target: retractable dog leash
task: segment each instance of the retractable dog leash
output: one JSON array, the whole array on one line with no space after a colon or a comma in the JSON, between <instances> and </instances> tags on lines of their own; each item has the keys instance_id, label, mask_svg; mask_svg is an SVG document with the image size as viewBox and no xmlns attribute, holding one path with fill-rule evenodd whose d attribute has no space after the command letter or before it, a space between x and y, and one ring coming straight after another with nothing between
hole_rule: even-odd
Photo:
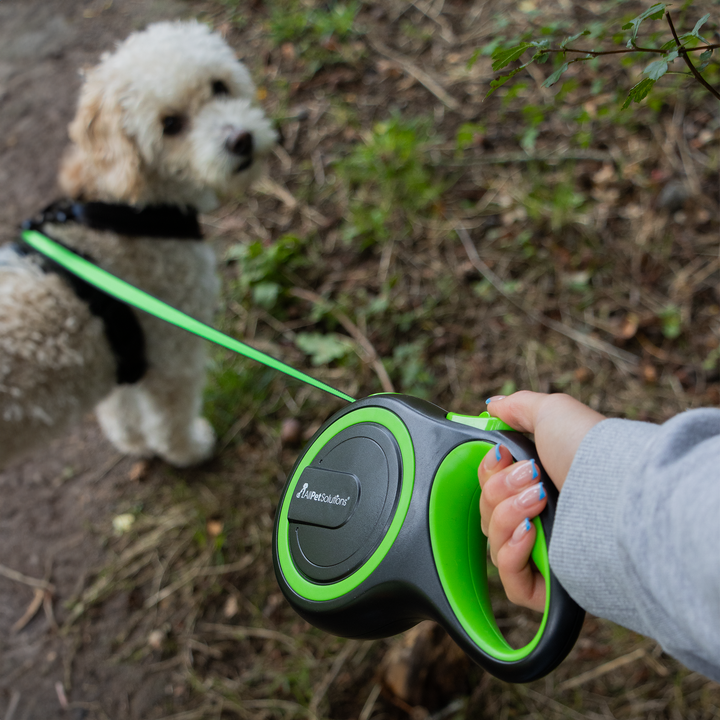
<instances>
[{"instance_id":1,"label":"retractable dog leash","mask_svg":"<svg viewBox=\"0 0 720 720\"><path fill-rule=\"evenodd\" d=\"M532 441L486 413L476 417L449 413L426 401L406 395L380 394L358 400L198 321L107 272L39 232L28 229L21 234L26 243L82 279L122 301L220 345L351 403L327 420L307 445L289 476L276 515L272 557L279 586L294 609L310 623L330 633L346 637L370 639L394 635L427 618L439 622L473 660L497 677L510 682L528 682L551 672L570 652L582 627L584 612L568 595L549 567L548 552L558 494L542 468ZM527 646L513 649L504 638L493 615L487 580L486 540L480 526L477 468L483 456L502 442L516 460L534 459L548 494L547 508L534 521L538 534L531 557L547 583L546 603L539 629Z\"/></svg>"}]
</instances>

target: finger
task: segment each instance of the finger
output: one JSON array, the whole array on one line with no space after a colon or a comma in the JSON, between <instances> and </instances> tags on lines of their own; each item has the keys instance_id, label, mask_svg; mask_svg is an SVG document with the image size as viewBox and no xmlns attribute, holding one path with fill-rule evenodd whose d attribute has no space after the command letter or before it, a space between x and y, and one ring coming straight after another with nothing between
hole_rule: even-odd
<instances>
[{"instance_id":1,"label":"finger","mask_svg":"<svg viewBox=\"0 0 720 720\"><path fill-rule=\"evenodd\" d=\"M498 552L510 539L516 529L525 518L533 518L540 514L547 502L547 497L544 485L541 481L532 485L521 492L506 499L496 506L490 519L488 533L491 543L491 556L494 564L498 565Z\"/></svg>"},{"instance_id":2,"label":"finger","mask_svg":"<svg viewBox=\"0 0 720 720\"><path fill-rule=\"evenodd\" d=\"M499 549L497 555L499 575L507 596L510 601L518 605L540 611L545 608L545 595L546 591L544 577L530 564L530 559L537 532L535 526L525 517L515 529L507 543Z\"/></svg>"},{"instance_id":3,"label":"finger","mask_svg":"<svg viewBox=\"0 0 720 720\"><path fill-rule=\"evenodd\" d=\"M500 443L486 453L479 466L478 471L478 478L482 489L485 484L494 474L510 465L513 461L510 451Z\"/></svg>"},{"instance_id":4,"label":"finger","mask_svg":"<svg viewBox=\"0 0 720 720\"><path fill-rule=\"evenodd\" d=\"M499 418L518 431L530 433L534 433L537 415L543 402L548 395L527 391L519 391L509 396L498 396L490 398L487 402L487 410L491 416Z\"/></svg>"},{"instance_id":5,"label":"finger","mask_svg":"<svg viewBox=\"0 0 720 720\"><path fill-rule=\"evenodd\" d=\"M518 462L499 471L486 480L480 499L481 524L486 535L490 524L493 511L501 502L525 489L539 480L539 470L534 460L527 460Z\"/></svg>"}]
</instances>

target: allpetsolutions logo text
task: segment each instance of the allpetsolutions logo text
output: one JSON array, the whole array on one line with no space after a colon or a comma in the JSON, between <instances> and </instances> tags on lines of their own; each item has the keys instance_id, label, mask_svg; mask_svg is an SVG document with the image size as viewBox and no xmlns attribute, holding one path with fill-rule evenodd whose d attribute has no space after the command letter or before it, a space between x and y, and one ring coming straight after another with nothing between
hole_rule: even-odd
<instances>
[{"instance_id":1,"label":"allpetsolutions logo text","mask_svg":"<svg viewBox=\"0 0 720 720\"><path fill-rule=\"evenodd\" d=\"M312 490L308 490L308 483L305 482L301 490L296 494L296 498L301 499L306 499L312 501L325 503L335 505L346 506L350 498L349 496L345 498L341 497L337 494L333 496L326 493L318 492Z\"/></svg>"}]
</instances>

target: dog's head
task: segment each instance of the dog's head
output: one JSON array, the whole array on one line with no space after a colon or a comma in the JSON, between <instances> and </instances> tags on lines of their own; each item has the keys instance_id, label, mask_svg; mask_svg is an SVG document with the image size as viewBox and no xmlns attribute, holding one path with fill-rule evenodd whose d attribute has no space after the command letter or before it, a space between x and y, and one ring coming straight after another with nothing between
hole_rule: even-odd
<instances>
[{"instance_id":1,"label":"dog's head","mask_svg":"<svg viewBox=\"0 0 720 720\"><path fill-rule=\"evenodd\" d=\"M60 184L70 197L136 204L173 203L209 210L218 203L216 198L244 190L257 174L259 162L278 139L270 121L254 103L256 90L247 70L224 41L205 26L194 21L153 24L143 31L132 35L88 73L80 95L78 111L69 128L72 144L61 166Z\"/></svg>"}]
</instances>

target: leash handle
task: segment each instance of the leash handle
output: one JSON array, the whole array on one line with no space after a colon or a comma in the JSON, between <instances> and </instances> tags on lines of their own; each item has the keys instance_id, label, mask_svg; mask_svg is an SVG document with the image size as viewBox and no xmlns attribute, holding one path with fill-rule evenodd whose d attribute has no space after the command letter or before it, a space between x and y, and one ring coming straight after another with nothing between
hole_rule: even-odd
<instances>
[{"instance_id":1,"label":"leash handle","mask_svg":"<svg viewBox=\"0 0 720 720\"><path fill-rule=\"evenodd\" d=\"M323 630L344 637L368 639L386 637L406 630L424 618L438 621L473 660L500 679L511 682L528 682L548 674L569 654L580 632L585 613L563 589L549 565L548 555L558 491L545 475L531 440L495 418L462 416L447 412L426 401L406 395L380 394L356 401L332 416L311 440L289 476L276 516L273 550L276 577L287 600L304 619ZM538 532L532 558L547 582L546 604L538 632L525 647L514 648L507 643L494 617L487 576L486 539L480 527L478 466L485 454L501 442L516 460L534 459L547 486L548 504L535 522Z\"/></svg>"},{"instance_id":2,"label":"leash handle","mask_svg":"<svg viewBox=\"0 0 720 720\"><path fill-rule=\"evenodd\" d=\"M159 318L167 322L241 355L349 402L353 402L354 398L313 377L306 374L240 341L230 337L206 324L195 319L106 271L64 246L38 231L29 229L20 233L24 242L80 278L119 300Z\"/></svg>"}]
</instances>

